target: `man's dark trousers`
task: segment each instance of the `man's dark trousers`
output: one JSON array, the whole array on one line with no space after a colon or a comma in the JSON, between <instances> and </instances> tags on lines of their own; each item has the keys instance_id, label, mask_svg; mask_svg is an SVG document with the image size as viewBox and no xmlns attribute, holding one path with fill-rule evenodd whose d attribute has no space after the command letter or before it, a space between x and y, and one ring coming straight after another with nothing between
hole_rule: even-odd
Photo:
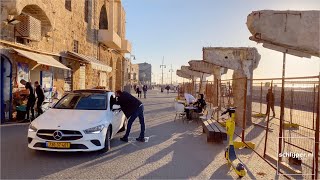
<instances>
[{"instance_id":1,"label":"man's dark trousers","mask_svg":"<svg viewBox=\"0 0 320 180\"><path fill-rule=\"evenodd\" d=\"M132 125L134 121L138 116L139 118L139 119L141 127L140 138L144 138L145 127L144 118L144 106L141 104L137 109L129 118L126 132L124 136L124 138L126 138L127 139L130 133Z\"/></svg>"},{"instance_id":2,"label":"man's dark trousers","mask_svg":"<svg viewBox=\"0 0 320 180\"><path fill-rule=\"evenodd\" d=\"M37 104L38 116L43 113L42 106L43 101L44 103L44 99L40 98L41 99L38 98Z\"/></svg>"}]
</instances>

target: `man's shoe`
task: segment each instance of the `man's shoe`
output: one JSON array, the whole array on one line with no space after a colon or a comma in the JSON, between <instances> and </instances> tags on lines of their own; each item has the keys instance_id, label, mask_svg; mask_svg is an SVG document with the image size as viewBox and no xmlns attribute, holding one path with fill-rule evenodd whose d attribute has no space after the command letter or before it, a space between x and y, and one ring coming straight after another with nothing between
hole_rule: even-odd
<instances>
[{"instance_id":1,"label":"man's shoe","mask_svg":"<svg viewBox=\"0 0 320 180\"><path fill-rule=\"evenodd\" d=\"M144 142L145 142L145 138L140 137L135 139L137 140L135 141Z\"/></svg>"},{"instance_id":2,"label":"man's shoe","mask_svg":"<svg viewBox=\"0 0 320 180\"><path fill-rule=\"evenodd\" d=\"M119 139L124 142L128 142L128 138L123 137L121 138Z\"/></svg>"}]
</instances>

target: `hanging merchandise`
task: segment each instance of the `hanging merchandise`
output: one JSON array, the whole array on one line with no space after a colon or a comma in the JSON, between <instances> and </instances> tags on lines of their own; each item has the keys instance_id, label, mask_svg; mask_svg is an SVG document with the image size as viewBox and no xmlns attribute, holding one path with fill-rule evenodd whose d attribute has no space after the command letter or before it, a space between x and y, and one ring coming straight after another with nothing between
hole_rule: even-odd
<instances>
[{"instance_id":1,"label":"hanging merchandise","mask_svg":"<svg viewBox=\"0 0 320 180\"><path fill-rule=\"evenodd\" d=\"M52 92L53 86L53 73L49 71L41 71L41 84L44 91L45 99L45 101L50 101L50 100L53 95L53 90Z\"/></svg>"},{"instance_id":2,"label":"hanging merchandise","mask_svg":"<svg viewBox=\"0 0 320 180\"><path fill-rule=\"evenodd\" d=\"M29 81L29 67L27 63L22 63L18 62L17 65L17 78L18 86L19 88L23 88L25 86L19 82L23 79L26 81Z\"/></svg>"}]
</instances>

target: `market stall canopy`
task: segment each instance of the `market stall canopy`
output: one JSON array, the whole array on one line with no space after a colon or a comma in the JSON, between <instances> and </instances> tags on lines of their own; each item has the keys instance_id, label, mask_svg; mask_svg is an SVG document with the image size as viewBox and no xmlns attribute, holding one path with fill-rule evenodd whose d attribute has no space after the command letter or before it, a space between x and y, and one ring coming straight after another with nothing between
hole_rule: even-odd
<instances>
[{"instance_id":1,"label":"market stall canopy","mask_svg":"<svg viewBox=\"0 0 320 180\"><path fill-rule=\"evenodd\" d=\"M52 56L41 54L36 53L22 50L13 48L12 49L20 55L29 59L35 61L39 64L49 66L64 69L69 70L71 69L67 67L52 57Z\"/></svg>"},{"instance_id":2,"label":"market stall canopy","mask_svg":"<svg viewBox=\"0 0 320 180\"><path fill-rule=\"evenodd\" d=\"M193 76L186 74L180 70L177 70L176 73L176 75L182 78L191 79L193 79Z\"/></svg>"},{"instance_id":3,"label":"market stall canopy","mask_svg":"<svg viewBox=\"0 0 320 180\"><path fill-rule=\"evenodd\" d=\"M220 75L226 74L228 69L223 67L218 66L208 62L201 60L192 60L188 62L190 66L191 70L200 72L210 74L214 74L214 71L218 71L222 74Z\"/></svg>"},{"instance_id":4,"label":"market stall canopy","mask_svg":"<svg viewBox=\"0 0 320 180\"><path fill-rule=\"evenodd\" d=\"M209 77L211 74L204 73L191 70L190 67L191 66L181 66L181 70L185 73L195 77L198 78L205 77Z\"/></svg>"},{"instance_id":5,"label":"market stall canopy","mask_svg":"<svg viewBox=\"0 0 320 180\"><path fill-rule=\"evenodd\" d=\"M320 57L320 40L319 36L320 32L320 20L320 11L282 11L264 10L259 11L254 11L248 15L247 20L247 26L252 35L249 39L263 44L263 47L301 57L306 57L310 58L312 56Z\"/></svg>"},{"instance_id":6,"label":"market stall canopy","mask_svg":"<svg viewBox=\"0 0 320 180\"><path fill-rule=\"evenodd\" d=\"M111 72L112 70L112 68L103 62L100 61L95 58L91 57L81 54L69 51L67 51L67 55L68 54L77 58L79 58L85 61L90 64L91 64L92 68L98 70L99 70L107 72Z\"/></svg>"}]
</instances>

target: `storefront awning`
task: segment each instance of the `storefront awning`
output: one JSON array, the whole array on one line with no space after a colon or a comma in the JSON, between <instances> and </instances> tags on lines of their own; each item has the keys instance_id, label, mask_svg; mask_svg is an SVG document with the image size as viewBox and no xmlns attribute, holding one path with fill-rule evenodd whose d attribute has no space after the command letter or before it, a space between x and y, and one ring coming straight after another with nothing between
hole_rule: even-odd
<instances>
[{"instance_id":1,"label":"storefront awning","mask_svg":"<svg viewBox=\"0 0 320 180\"><path fill-rule=\"evenodd\" d=\"M112 68L106 64L100 61L95 58L81 54L69 51L67 51L67 55L68 54L75 57L79 58L87 62L88 63L90 63L93 69L109 72L113 71L112 70Z\"/></svg>"},{"instance_id":2,"label":"storefront awning","mask_svg":"<svg viewBox=\"0 0 320 180\"><path fill-rule=\"evenodd\" d=\"M52 56L41 54L36 53L13 48L13 50L17 52L18 54L31 60L35 61L39 64L63 69L70 70L70 69L52 57Z\"/></svg>"}]
</instances>

